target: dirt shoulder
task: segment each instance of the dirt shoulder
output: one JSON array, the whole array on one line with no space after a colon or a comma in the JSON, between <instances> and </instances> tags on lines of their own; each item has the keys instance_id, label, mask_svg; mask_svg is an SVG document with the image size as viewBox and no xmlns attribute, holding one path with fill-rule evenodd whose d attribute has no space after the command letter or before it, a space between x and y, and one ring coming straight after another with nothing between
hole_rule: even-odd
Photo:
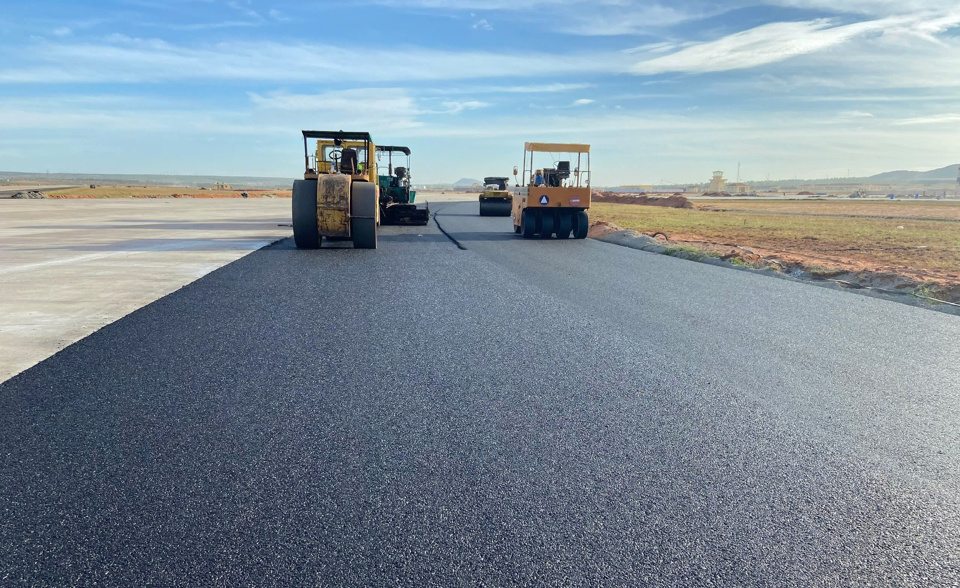
<instances>
[{"instance_id":1,"label":"dirt shoulder","mask_svg":"<svg viewBox=\"0 0 960 588\"><path fill-rule=\"evenodd\" d=\"M693 210L621 204L595 203L591 210L592 219L605 224L594 227L592 237L628 229L653 238L667 250L692 252L740 265L847 282L853 285L914 292L953 302L960 302L960 202L924 202L739 201L695 203Z\"/></svg>"}]
</instances>

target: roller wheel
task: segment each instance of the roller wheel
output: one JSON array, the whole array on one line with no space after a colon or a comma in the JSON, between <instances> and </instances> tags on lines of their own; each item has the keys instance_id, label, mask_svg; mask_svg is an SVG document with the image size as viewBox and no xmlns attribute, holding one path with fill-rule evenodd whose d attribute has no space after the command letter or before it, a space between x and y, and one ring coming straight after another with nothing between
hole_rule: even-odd
<instances>
[{"instance_id":1,"label":"roller wheel","mask_svg":"<svg viewBox=\"0 0 960 588\"><path fill-rule=\"evenodd\" d=\"M589 219L586 211L579 211L573 215L573 236L577 239L586 239L589 228Z\"/></svg>"},{"instance_id":2,"label":"roller wheel","mask_svg":"<svg viewBox=\"0 0 960 588\"><path fill-rule=\"evenodd\" d=\"M354 247L360 249L376 249L378 240L376 218L379 205L376 186L372 183L354 181L351 186L351 231Z\"/></svg>"},{"instance_id":3,"label":"roller wheel","mask_svg":"<svg viewBox=\"0 0 960 588\"><path fill-rule=\"evenodd\" d=\"M555 230L556 222L555 223L556 214L552 211L543 211L539 235L541 239L546 239L551 237Z\"/></svg>"},{"instance_id":4,"label":"roller wheel","mask_svg":"<svg viewBox=\"0 0 960 588\"><path fill-rule=\"evenodd\" d=\"M572 230L572 214L568 212L561 212L559 216L559 222L556 233L558 239L565 239L569 238Z\"/></svg>"},{"instance_id":5,"label":"roller wheel","mask_svg":"<svg viewBox=\"0 0 960 588\"><path fill-rule=\"evenodd\" d=\"M536 231L536 213L530 209L523 209L521 216L521 231L524 238L533 238Z\"/></svg>"},{"instance_id":6,"label":"roller wheel","mask_svg":"<svg viewBox=\"0 0 960 588\"><path fill-rule=\"evenodd\" d=\"M292 196L292 221L295 244L297 248L306 249L316 249L320 247L320 239L317 215L317 180L296 180L293 185Z\"/></svg>"}]
</instances>

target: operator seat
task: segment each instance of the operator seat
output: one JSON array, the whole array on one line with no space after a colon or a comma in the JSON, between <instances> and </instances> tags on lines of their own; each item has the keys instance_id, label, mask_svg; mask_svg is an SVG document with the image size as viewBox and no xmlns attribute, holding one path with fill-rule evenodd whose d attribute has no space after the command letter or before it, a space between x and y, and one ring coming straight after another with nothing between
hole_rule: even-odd
<instances>
[{"instance_id":1,"label":"operator seat","mask_svg":"<svg viewBox=\"0 0 960 588\"><path fill-rule=\"evenodd\" d=\"M352 148L345 148L341 150L340 168L340 172L345 174L356 175L358 166L358 155L356 150Z\"/></svg>"}]
</instances>

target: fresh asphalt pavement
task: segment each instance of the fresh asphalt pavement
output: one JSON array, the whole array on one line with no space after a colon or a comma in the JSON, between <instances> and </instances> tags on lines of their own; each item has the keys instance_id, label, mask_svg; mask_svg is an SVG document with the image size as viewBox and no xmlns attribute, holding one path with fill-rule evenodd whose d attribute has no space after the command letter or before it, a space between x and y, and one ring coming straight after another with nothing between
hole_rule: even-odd
<instances>
[{"instance_id":1,"label":"fresh asphalt pavement","mask_svg":"<svg viewBox=\"0 0 960 588\"><path fill-rule=\"evenodd\" d=\"M956 358L960 318L874 298L622 248L597 241L524 240L513 234L507 218L480 218L474 202L438 205L436 220L467 249L457 248L431 224L428 228L382 228L379 250L295 250L290 239L248 255L98 331L0 386L0 584L5 585L764 585L951 585L960 578L960 374Z\"/></svg>"}]
</instances>

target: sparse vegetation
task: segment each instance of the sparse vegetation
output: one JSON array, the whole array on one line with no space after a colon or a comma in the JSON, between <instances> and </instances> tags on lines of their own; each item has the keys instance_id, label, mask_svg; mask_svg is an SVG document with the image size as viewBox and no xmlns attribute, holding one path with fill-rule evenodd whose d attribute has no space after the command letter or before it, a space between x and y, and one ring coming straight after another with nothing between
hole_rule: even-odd
<instances>
[{"instance_id":1,"label":"sparse vegetation","mask_svg":"<svg viewBox=\"0 0 960 588\"><path fill-rule=\"evenodd\" d=\"M604 203L595 203L591 209L591 220L607 222L644 233L662 232L669 236L669 247L692 247L726 253L739 246L758 253L755 260L745 253L743 263L760 262L760 258L776 257L782 261L829 275L841 270L896 273L916 280L943 283L960 283L960 219L960 201L789 201L725 200L696 202L693 210Z\"/></svg>"},{"instance_id":2,"label":"sparse vegetation","mask_svg":"<svg viewBox=\"0 0 960 588\"><path fill-rule=\"evenodd\" d=\"M720 258L720 253L688 245L678 245L665 248L663 254L690 259L696 261L701 261L707 258Z\"/></svg>"}]
</instances>

